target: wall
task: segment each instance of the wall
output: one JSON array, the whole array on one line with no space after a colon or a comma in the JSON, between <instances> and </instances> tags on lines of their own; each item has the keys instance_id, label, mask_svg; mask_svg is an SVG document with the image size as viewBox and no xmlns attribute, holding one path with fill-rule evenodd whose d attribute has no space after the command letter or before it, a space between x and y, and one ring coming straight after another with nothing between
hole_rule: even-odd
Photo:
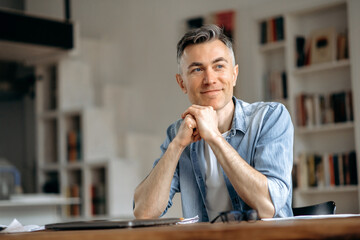
<instances>
[{"instance_id":1,"label":"wall","mask_svg":"<svg viewBox=\"0 0 360 240\"><path fill-rule=\"evenodd\" d=\"M102 99L101 90L110 85L120 86L127 94L126 106L118 109L123 112L119 118L119 128L123 129L121 136L127 138L123 142L121 155L139 161L139 174L141 178L145 177L159 153L159 147L165 136L166 129L170 123L174 122L189 105L186 95L182 93L175 80L175 75L177 71L176 56L176 45L185 29L185 19L190 17L205 16L218 11L232 9L239 12L246 12L247 8L270 0L244 1L234 0L221 1L215 0L121 0L74 0L70 2L72 19L79 23L83 49L81 57L91 65L93 70L93 83L96 89L100 89L95 94L97 104L101 105ZM27 11L31 13L59 18L64 18L63 0L27 0L25 5ZM239 27L246 26L246 22L242 22L242 16L237 16L235 38L242 37L246 40L246 34L240 35ZM252 91L238 87L238 91L243 99L253 101ZM247 48L246 41L236 42L236 54ZM239 87L244 82L248 82L240 65ZM144 143L144 139L152 139L151 144ZM155 151L153 146L157 146Z\"/></svg>"},{"instance_id":2,"label":"wall","mask_svg":"<svg viewBox=\"0 0 360 240\"><path fill-rule=\"evenodd\" d=\"M90 0L73 0L71 7L73 19L80 24L80 34L82 38L88 38L105 40L118 44L117 49L113 48L113 52L108 55L107 59L101 64L106 66L106 70L94 80L94 84L117 83L125 87L135 89L134 94L129 102L132 106L132 110L129 114L130 122L128 130L156 134L163 133L165 128L174 120L178 118L180 114L189 104L187 97L182 94L175 80L175 74L177 70L176 59L176 44L184 30L184 20L189 17L205 15L221 10L233 9L237 11L253 4L265 1L246 1L230 0L224 1L204 0L185 0L181 1L157 0L142 0L130 1L108 0L104 1ZM61 0L46 1L42 0L28 0L25 7L29 12L44 15L48 15L61 18L63 9L60 5ZM58 7L56 13L54 6Z\"/></svg>"}]
</instances>

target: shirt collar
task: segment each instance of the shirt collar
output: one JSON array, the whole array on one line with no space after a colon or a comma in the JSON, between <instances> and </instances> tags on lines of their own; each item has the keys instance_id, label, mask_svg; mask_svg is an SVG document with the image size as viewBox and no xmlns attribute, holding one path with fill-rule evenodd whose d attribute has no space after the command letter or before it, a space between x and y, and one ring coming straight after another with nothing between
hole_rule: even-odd
<instances>
[{"instance_id":1,"label":"shirt collar","mask_svg":"<svg viewBox=\"0 0 360 240\"><path fill-rule=\"evenodd\" d=\"M234 114L232 122L231 133L231 135L235 135L236 134L236 130L238 130L244 133L245 135L246 127L246 120L244 111L243 106L249 104L237 99L233 96L232 99L235 106L234 110Z\"/></svg>"}]
</instances>

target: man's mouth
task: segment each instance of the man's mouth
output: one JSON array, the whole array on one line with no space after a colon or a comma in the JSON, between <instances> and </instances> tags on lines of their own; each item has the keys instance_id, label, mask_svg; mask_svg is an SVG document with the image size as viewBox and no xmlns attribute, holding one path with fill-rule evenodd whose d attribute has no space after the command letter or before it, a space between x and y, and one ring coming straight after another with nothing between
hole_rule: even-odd
<instances>
[{"instance_id":1,"label":"man's mouth","mask_svg":"<svg viewBox=\"0 0 360 240\"><path fill-rule=\"evenodd\" d=\"M207 94L211 95L212 94L216 94L221 91L223 90L221 89L211 89L207 90L201 91L201 94Z\"/></svg>"}]
</instances>

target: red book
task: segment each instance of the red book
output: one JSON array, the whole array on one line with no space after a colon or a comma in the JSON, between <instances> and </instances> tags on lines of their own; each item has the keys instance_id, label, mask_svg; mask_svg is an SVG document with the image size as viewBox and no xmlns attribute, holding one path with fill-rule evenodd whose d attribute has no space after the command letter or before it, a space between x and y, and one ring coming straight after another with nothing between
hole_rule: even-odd
<instances>
[{"instance_id":1,"label":"red book","mask_svg":"<svg viewBox=\"0 0 360 240\"><path fill-rule=\"evenodd\" d=\"M71 197L78 197L76 198L80 197L80 190L79 185L75 184L73 184L70 189L71 193ZM71 215L74 216L80 216L80 205L78 204L74 204L72 205L71 206Z\"/></svg>"},{"instance_id":2,"label":"red book","mask_svg":"<svg viewBox=\"0 0 360 240\"><path fill-rule=\"evenodd\" d=\"M350 172L349 157L348 153L347 153L343 155L343 160L344 168L343 166L344 174L344 179L345 185L350 185L351 183Z\"/></svg>"},{"instance_id":3,"label":"red book","mask_svg":"<svg viewBox=\"0 0 360 240\"><path fill-rule=\"evenodd\" d=\"M272 41L274 41L274 42L278 40L276 37L277 37L276 29L276 25L275 18L273 18L272 20L271 18L272 30L273 30L272 37Z\"/></svg>"},{"instance_id":4,"label":"red book","mask_svg":"<svg viewBox=\"0 0 360 240\"><path fill-rule=\"evenodd\" d=\"M67 140L68 138L68 147L67 145L68 151L68 161L71 162L75 162L77 158L76 141L77 143L77 133L75 131L71 130L68 133Z\"/></svg>"},{"instance_id":5,"label":"red book","mask_svg":"<svg viewBox=\"0 0 360 240\"><path fill-rule=\"evenodd\" d=\"M232 41L233 39L234 32L235 12L231 10L229 11L219 12L215 14L215 24L224 29L224 31L225 35L229 37Z\"/></svg>"}]
</instances>

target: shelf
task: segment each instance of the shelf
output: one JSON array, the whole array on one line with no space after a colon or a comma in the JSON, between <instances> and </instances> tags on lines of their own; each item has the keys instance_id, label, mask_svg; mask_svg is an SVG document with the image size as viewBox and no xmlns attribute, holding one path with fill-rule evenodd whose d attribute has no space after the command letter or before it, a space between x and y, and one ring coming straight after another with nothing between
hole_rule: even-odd
<instances>
[{"instance_id":1,"label":"shelf","mask_svg":"<svg viewBox=\"0 0 360 240\"><path fill-rule=\"evenodd\" d=\"M47 163L43 164L40 168L41 169L44 171L58 171L60 168L60 164L56 163Z\"/></svg>"},{"instance_id":2,"label":"shelf","mask_svg":"<svg viewBox=\"0 0 360 240\"><path fill-rule=\"evenodd\" d=\"M336 61L325 63L320 64L316 64L295 69L293 72L294 75L302 75L320 72L322 71L333 70L338 70L338 69L350 67L350 61L349 59L345 59L345 60Z\"/></svg>"},{"instance_id":3,"label":"shelf","mask_svg":"<svg viewBox=\"0 0 360 240\"><path fill-rule=\"evenodd\" d=\"M319 126L307 127L296 127L296 133L299 134L305 134L318 133L332 131L338 131L352 129L354 128L354 123L352 122L347 122L343 123L339 123L329 124Z\"/></svg>"},{"instance_id":4,"label":"shelf","mask_svg":"<svg viewBox=\"0 0 360 240\"><path fill-rule=\"evenodd\" d=\"M37 59L59 56L74 48L74 24L67 21L62 21L25 14L19 11L0 9L0 20L3 24L0 25L0 59L11 61L33 61Z\"/></svg>"},{"instance_id":5,"label":"shelf","mask_svg":"<svg viewBox=\"0 0 360 240\"><path fill-rule=\"evenodd\" d=\"M42 112L42 113L38 115L41 118L45 120L54 119L57 117L58 117L59 113L59 112L55 110L51 110L51 111Z\"/></svg>"},{"instance_id":6,"label":"shelf","mask_svg":"<svg viewBox=\"0 0 360 240\"><path fill-rule=\"evenodd\" d=\"M283 39L282 41L274 42L269 43L261 45L259 49L260 51L260 52L264 53L272 51L280 50L284 50L285 48L285 42Z\"/></svg>"},{"instance_id":7,"label":"shelf","mask_svg":"<svg viewBox=\"0 0 360 240\"><path fill-rule=\"evenodd\" d=\"M252 86L260 86L261 98L265 100L282 102L270 92L281 88L277 87L276 75L271 77L271 74L277 71L284 71L286 75L287 97L289 101L286 105L294 123L294 159L299 158L304 161L294 161L296 165L294 177L303 189L294 189L294 204L300 206L310 205L311 203L324 201L330 198L337 201L339 208L339 212L359 212L360 204L358 197L360 190L359 186L352 185L329 187L311 187L305 188L313 178L320 183L325 183L324 177L332 173L338 172L341 179L340 171L350 171L349 167L343 157L346 153L353 152L358 156L360 151L359 139L358 122L353 120L358 115L359 91L358 81L359 77L359 52L354 49L359 41L359 34L353 32L359 19L357 15L352 1L336 0L330 2L325 0L321 3L312 3L300 9L297 4L292 11L289 3L286 7L273 6L257 12L252 16L255 29L252 39L265 39L262 22L280 15L284 16L284 36L285 42L272 42L262 45L254 41L252 49L244 55L244 59L254 55L253 60L248 63L244 60L243 67L247 69L253 68L253 77L257 82ZM327 51L329 62L314 61L309 65L300 67L296 65L301 49L304 54L299 60L312 60L309 54L314 53L315 47L311 49L311 45L316 43L316 47L320 50L320 38L315 38L315 34L327 29L334 29L336 34L345 34L345 44L337 42L344 39L335 37L328 45L332 52ZM333 164L333 169L327 166L335 161L327 161L326 167L323 160L328 154L333 156L341 154L343 158L338 158L337 167ZM355 175L352 171L351 179L358 179L360 170L357 166ZM296 37L304 37L304 44L296 44ZM342 57L350 52L350 58L338 60ZM359 166L359 156L355 163ZM350 170L354 171L355 168L353 164ZM350 100L352 107L350 111ZM320 53L325 54L325 50ZM342 161L342 165L338 164Z\"/></svg>"},{"instance_id":8,"label":"shelf","mask_svg":"<svg viewBox=\"0 0 360 240\"><path fill-rule=\"evenodd\" d=\"M305 189L295 189L295 192L302 194L321 194L342 193L357 192L358 190L358 186L354 185L350 185L352 186L341 186L323 187L313 187Z\"/></svg>"},{"instance_id":9,"label":"shelf","mask_svg":"<svg viewBox=\"0 0 360 240\"><path fill-rule=\"evenodd\" d=\"M66 169L71 170L80 170L84 167L84 163L80 161L75 161L77 162L67 162L66 167Z\"/></svg>"}]
</instances>

